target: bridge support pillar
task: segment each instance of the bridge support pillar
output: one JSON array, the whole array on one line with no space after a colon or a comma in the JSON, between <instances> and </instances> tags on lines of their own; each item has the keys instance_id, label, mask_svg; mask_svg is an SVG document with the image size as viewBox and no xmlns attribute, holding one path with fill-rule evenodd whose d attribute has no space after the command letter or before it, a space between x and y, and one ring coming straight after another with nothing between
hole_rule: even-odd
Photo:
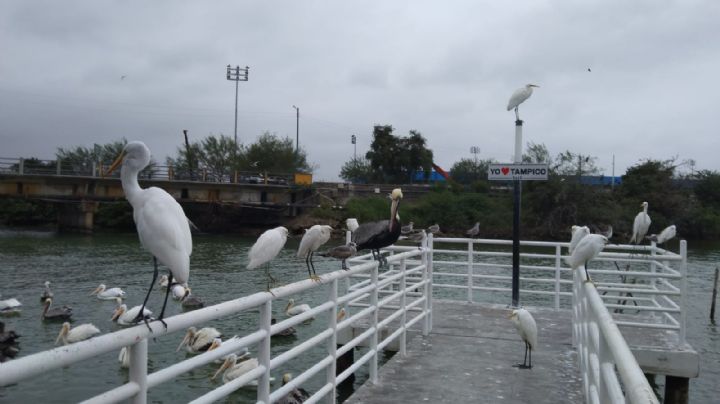
<instances>
[{"instance_id":1,"label":"bridge support pillar","mask_svg":"<svg viewBox=\"0 0 720 404\"><path fill-rule=\"evenodd\" d=\"M87 233L91 233L93 229L94 219L94 215L97 211L100 202L94 201L83 200L79 202L65 203L59 203L57 206L57 216L58 229L61 231L77 231Z\"/></svg>"},{"instance_id":2,"label":"bridge support pillar","mask_svg":"<svg viewBox=\"0 0 720 404\"><path fill-rule=\"evenodd\" d=\"M677 377L666 375L664 404L687 404L689 401L689 379L684 377Z\"/></svg>"}]
</instances>

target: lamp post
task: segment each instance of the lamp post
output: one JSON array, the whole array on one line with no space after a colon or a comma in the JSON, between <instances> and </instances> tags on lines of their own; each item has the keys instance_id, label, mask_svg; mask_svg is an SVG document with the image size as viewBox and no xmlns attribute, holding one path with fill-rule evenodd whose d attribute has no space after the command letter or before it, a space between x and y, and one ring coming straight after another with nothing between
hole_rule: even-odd
<instances>
[{"instance_id":1,"label":"lamp post","mask_svg":"<svg viewBox=\"0 0 720 404\"><path fill-rule=\"evenodd\" d=\"M351 135L351 144L353 144L354 148L354 160L356 160L357 159L356 154L356 135L352 134L354 135Z\"/></svg>"},{"instance_id":2,"label":"lamp post","mask_svg":"<svg viewBox=\"0 0 720 404\"><path fill-rule=\"evenodd\" d=\"M249 66L246 66L243 70L238 66L233 68L228 63L226 76L227 80L231 81L235 81L236 85L235 100L235 113L234 136L234 140L237 148L237 116L238 94L238 81L248 81Z\"/></svg>"},{"instance_id":3,"label":"lamp post","mask_svg":"<svg viewBox=\"0 0 720 404\"><path fill-rule=\"evenodd\" d=\"M298 107L294 105L292 106L296 111L296 154L298 153L299 149L299 107Z\"/></svg>"}]
</instances>

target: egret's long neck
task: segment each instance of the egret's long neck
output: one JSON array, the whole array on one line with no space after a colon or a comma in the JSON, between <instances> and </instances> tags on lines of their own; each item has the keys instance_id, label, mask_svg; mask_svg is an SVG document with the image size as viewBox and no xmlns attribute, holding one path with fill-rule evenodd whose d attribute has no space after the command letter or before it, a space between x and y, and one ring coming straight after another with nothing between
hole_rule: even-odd
<instances>
[{"instance_id":1,"label":"egret's long neck","mask_svg":"<svg viewBox=\"0 0 720 404\"><path fill-rule=\"evenodd\" d=\"M644 205L643 210L643 211L646 215L648 210L648 205L646 205L648 204Z\"/></svg>"},{"instance_id":2,"label":"egret's long neck","mask_svg":"<svg viewBox=\"0 0 720 404\"><path fill-rule=\"evenodd\" d=\"M126 197L130 204L134 206L142 190L138 183L137 178L138 170L123 165L121 169L121 181L124 192Z\"/></svg>"}]
</instances>

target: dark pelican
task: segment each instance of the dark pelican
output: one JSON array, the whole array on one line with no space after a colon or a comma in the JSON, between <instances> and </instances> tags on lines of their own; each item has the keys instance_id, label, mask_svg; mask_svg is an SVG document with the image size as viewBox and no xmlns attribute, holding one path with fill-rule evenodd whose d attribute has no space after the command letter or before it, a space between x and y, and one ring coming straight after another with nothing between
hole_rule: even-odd
<instances>
[{"instance_id":1,"label":"dark pelican","mask_svg":"<svg viewBox=\"0 0 720 404\"><path fill-rule=\"evenodd\" d=\"M199 298L191 293L182 301L182 308L186 310L191 310L200 308L204 307L204 302Z\"/></svg>"},{"instance_id":2,"label":"dark pelican","mask_svg":"<svg viewBox=\"0 0 720 404\"><path fill-rule=\"evenodd\" d=\"M355 255L357 251L355 242L351 242L346 245L337 246L324 252L318 255L325 257L330 257L342 260L342 269L346 270L350 269L347 267L346 260Z\"/></svg>"},{"instance_id":3,"label":"dark pelican","mask_svg":"<svg viewBox=\"0 0 720 404\"><path fill-rule=\"evenodd\" d=\"M61 307L50 308L53 299L47 298L44 304L44 309L42 315L43 320L51 321L55 320L62 321L69 320L72 315L72 308L65 305Z\"/></svg>"},{"instance_id":4,"label":"dark pelican","mask_svg":"<svg viewBox=\"0 0 720 404\"><path fill-rule=\"evenodd\" d=\"M20 336L11 330L6 332L4 323L0 321L0 363L6 361L15 357L19 351L18 341L15 340L20 337Z\"/></svg>"},{"instance_id":5,"label":"dark pelican","mask_svg":"<svg viewBox=\"0 0 720 404\"><path fill-rule=\"evenodd\" d=\"M288 327L288 328L281 331L271 336L274 337L288 337L295 336L296 334L296 329L293 327ZM277 322L276 318L271 318L271 325L273 325L277 323Z\"/></svg>"},{"instance_id":6,"label":"dark pelican","mask_svg":"<svg viewBox=\"0 0 720 404\"><path fill-rule=\"evenodd\" d=\"M278 400L277 403L282 404L296 404L305 402L311 396L306 390L301 387L296 387ZM286 373L283 375L282 384L283 386L288 383L292 380L292 376L290 373Z\"/></svg>"},{"instance_id":7,"label":"dark pelican","mask_svg":"<svg viewBox=\"0 0 720 404\"><path fill-rule=\"evenodd\" d=\"M356 243L358 251L370 249L375 259L378 260L381 266L387 263L380 253L380 249L391 245L397 241L401 233L401 225L398 211L399 203L403 196L402 192L400 188L395 188L390 195L391 203L391 215L389 220L384 220L366 223L361 224L353 234L352 241Z\"/></svg>"}]
</instances>

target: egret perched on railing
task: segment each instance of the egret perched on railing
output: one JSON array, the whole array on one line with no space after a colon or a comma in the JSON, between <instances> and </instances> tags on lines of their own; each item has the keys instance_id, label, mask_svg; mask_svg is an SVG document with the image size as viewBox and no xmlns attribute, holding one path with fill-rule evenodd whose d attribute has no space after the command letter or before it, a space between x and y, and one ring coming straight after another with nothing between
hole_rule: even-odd
<instances>
[{"instance_id":1,"label":"egret perched on railing","mask_svg":"<svg viewBox=\"0 0 720 404\"><path fill-rule=\"evenodd\" d=\"M662 244L668 241L676 236L676 225L671 225L662 230L659 235L653 234L645 238L650 239L648 240L654 241L658 244Z\"/></svg>"},{"instance_id":2,"label":"egret perched on railing","mask_svg":"<svg viewBox=\"0 0 720 404\"><path fill-rule=\"evenodd\" d=\"M302 238L298 248L297 257L304 257L308 271L309 277L315 281L319 281L321 279L316 274L312 258L315 252L330 239L333 230L331 226L327 225L315 225L306 230L306 231Z\"/></svg>"},{"instance_id":3,"label":"egret perched on railing","mask_svg":"<svg viewBox=\"0 0 720 404\"><path fill-rule=\"evenodd\" d=\"M346 226L348 230L352 233L354 233L357 229L359 226L357 219L353 218L350 218L346 219Z\"/></svg>"},{"instance_id":4,"label":"egret perched on railing","mask_svg":"<svg viewBox=\"0 0 720 404\"><path fill-rule=\"evenodd\" d=\"M250 261L246 269L254 269L264 264L268 263L278 255L287 241L288 231L286 227L280 226L266 231L260 235L255 244L251 248L248 257ZM270 282L275 286L276 280L270 273L269 265L267 265L265 271L268 278L267 290L270 291Z\"/></svg>"},{"instance_id":5,"label":"egret perched on railing","mask_svg":"<svg viewBox=\"0 0 720 404\"><path fill-rule=\"evenodd\" d=\"M597 256L609 242L606 236L599 234L589 234L581 239L570 256L566 258L566 261L573 270L583 264L586 275L586 282L592 282L587 269L587 262Z\"/></svg>"},{"instance_id":6,"label":"egret perched on railing","mask_svg":"<svg viewBox=\"0 0 720 404\"><path fill-rule=\"evenodd\" d=\"M189 222L182 208L172 196L161 188L153 187L144 189L139 186L137 178L139 172L149 164L151 154L149 149L143 142L133 141L128 143L105 175L111 174L122 162L121 175L121 182L126 198L133 208L133 216L141 243L145 249L149 250L153 257L154 271L152 281L142 306L144 310L158 275L157 260L169 268L169 284L176 282L183 284L189 281L190 258L192 251L192 240ZM167 289L163 306L158 319L167 327L163 319L169 293ZM141 310L138 314L138 320L144 319Z\"/></svg>"},{"instance_id":7,"label":"egret perched on railing","mask_svg":"<svg viewBox=\"0 0 720 404\"><path fill-rule=\"evenodd\" d=\"M643 202L640 206L644 209L637 214L634 220L633 227L633 234L629 242L632 243L639 244L643 239L647 233L650 225L651 221L650 217L647 212L648 210L648 202Z\"/></svg>"},{"instance_id":8,"label":"egret perched on railing","mask_svg":"<svg viewBox=\"0 0 720 404\"><path fill-rule=\"evenodd\" d=\"M381 266L387 262L383 257L379 250L382 248L390 246L397 241L401 233L401 225L398 211L400 200L404 197L400 188L395 188L389 196L391 200L391 212L390 219L366 223L361 224L353 234L352 241L356 243L358 252L365 249L370 249L375 259L378 260Z\"/></svg>"},{"instance_id":9,"label":"egret perched on railing","mask_svg":"<svg viewBox=\"0 0 720 404\"><path fill-rule=\"evenodd\" d=\"M515 110L516 118L519 122L520 119L518 109L519 105L529 98L533 92L533 87L540 87L533 84L527 84L527 85L515 91L510 98L508 103L507 110L509 111L513 109Z\"/></svg>"},{"instance_id":10,"label":"egret perched on railing","mask_svg":"<svg viewBox=\"0 0 720 404\"><path fill-rule=\"evenodd\" d=\"M520 308L511 312L510 319L519 333L525 344L525 357L522 365L518 365L519 368L524 369L532 369L532 352L537 346L537 328L535 320L532 316L526 309ZM529 363L527 362L528 358L528 351L529 353Z\"/></svg>"},{"instance_id":11,"label":"egret perched on railing","mask_svg":"<svg viewBox=\"0 0 720 404\"><path fill-rule=\"evenodd\" d=\"M569 254L572 254L575 248L582 238L590 234L590 229L586 226L579 226L573 225L571 228L571 235L572 233L570 244L568 250Z\"/></svg>"}]
</instances>

